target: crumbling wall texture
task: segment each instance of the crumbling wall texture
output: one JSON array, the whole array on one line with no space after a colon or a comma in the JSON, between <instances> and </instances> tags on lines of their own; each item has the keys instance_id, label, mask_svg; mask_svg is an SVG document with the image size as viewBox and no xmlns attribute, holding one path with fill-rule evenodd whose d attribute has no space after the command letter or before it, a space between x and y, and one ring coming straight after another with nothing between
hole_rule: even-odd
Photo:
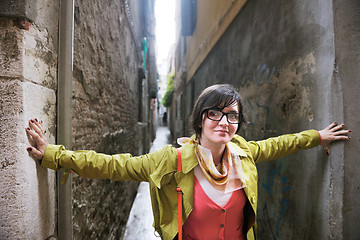
<instances>
[{"instance_id":1,"label":"crumbling wall texture","mask_svg":"<svg viewBox=\"0 0 360 240\"><path fill-rule=\"evenodd\" d=\"M31 140L25 132L29 119L43 120L47 131L46 133L50 143L56 143L56 104L58 49L58 21L59 1L30 0L23 3L19 1L6 2L6 7L0 10L0 184L0 239L52 239L57 237L57 200L55 172L41 167L38 162L31 158L26 150ZM94 1L90 3L75 0L73 95L73 149L92 149L106 154L123 153L140 154L142 134L138 126L139 116L139 68L142 64L140 52L136 45L124 8L124 1ZM137 189L137 183L84 179L73 174L73 217L74 239L120 239ZM0 5L5 6L5 1L1 1ZM23 11L17 11L17 6Z\"/></svg>"},{"instance_id":2,"label":"crumbling wall texture","mask_svg":"<svg viewBox=\"0 0 360 240\"><path fill-rule=\"evenodd\" d=\"M138 154L138 144L141 140L141 133L137 124L139 120L139 84L138 69L142 64L136 44L134 40L126 14L123 1L98 1L91 2L75 1L73 97L73 149L92 149L106 154L125 153ZM73 205L74 239L119 239L124 229L131 207L132 202L136 194L138 184L131 182L113 182L105 180L93 180L81 178L73 174Z\"/></svg>"},{"instance_id":3,"label":"crumbling wall texture","mask_svg":"<svg viewBox=\"0 0 360 240\"><path fill-rule=\"evenodd\" d=\"M354 130L352 134L357 139L349 141L344 148L344 140L331 145L331 155L327 156L321 146L275 161L258 165L259 182L258 223L258 239L356 239L360 229L354 225L359 214L356 194L360 192L355 169L359 169L359 164L355 155L359 153L359 133L356 129L359 122L359 106L350 101L351 97L355 101L359 88L359 39L359 4L348 0L345 5L337 1L334 7L332 0L319 1L274 1L262 0L248 2L201 65L182 93L182 99L195 99L206 86L217 83L230 83L237 87L242 95L247 123L240 133L248 140L258 140L287 133L297 132L307 129L321 129L333 122L345 122ZM181 118L187 120L189 111L183 111ZM351 14L344 19L342 13ZM193 107L189 104L186 104L186 109Z\"/></svg>"},{"instance_id":4,"label":"crumbling wall texture","mask_svg":"<svg viewBox=\"0 0 360 240\"><path fill-rule=\"evenodd\" d=\"M57 19L58 1L52 1L44 6L42 1L38 1L39 10L32 20L17 16L0 18L0 157L0 239L50 239L56 235L56 205L55 172L41 167L38 162L31 158L26 150L31 140L25 133L25 127L28 127L28 120L36 118L43 120L45 125L48 130L46 134L51 143L55 143L55 123L57 47L57 30L58 24Z\"/></svg>"},{"instance_id":5,"label":"crumbling wall texture","mask_svg":"<svg viewBox=\"0 0 360 240\"><path fill-rule=\"evenodd\" d=\"M342 193L343 194L334 194L339 198L333 200L337 202L332 211L334 220L332 225L334 229L332 238L335 239L337 235L342 234L343 239L356 239L360 234L360 229L358 224L360 209L359 199L360 193L359 157L360 151L360 108L359 103L360 81L360 2L349 0L335 0L333 4L334 12L334 26L336 67L335 76L336 81L341 84L343 99L343 108L344 120L352 131L351 136L351 140L345 144L343 152L343 161L341 161L341 156L334 156L333 163L341 174L333 174L337 179L332 183L334 191ZM338 99L333 99L334 105L338 103ZM340 224L342 228L335 228Z\"/></svg>"}]
</instances>

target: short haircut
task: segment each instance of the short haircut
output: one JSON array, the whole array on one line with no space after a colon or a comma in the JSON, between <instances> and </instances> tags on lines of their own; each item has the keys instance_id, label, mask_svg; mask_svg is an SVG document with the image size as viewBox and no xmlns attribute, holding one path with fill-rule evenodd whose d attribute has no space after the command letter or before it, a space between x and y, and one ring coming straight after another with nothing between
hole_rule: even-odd
<instances>
[{"instance_id":1,"label":"short haircut","mask_svg":"<svg viewBox=\"0 0 360 240\"><path fill-rule=\"evenodd\" d=\"M192 126L197 138L201 137L202 126L203 116L206 110L213 108L217 108L221 110L235 103L239 104L238 105L239 115L239 122L238 127L236 133L238 133L243 122L244 122L243 113L243 109L241 97L239 93L232 85L228 84L218 84L205 88L199 96L194 106L191 119L192 119Z\"/></svg>"}]
</instances>

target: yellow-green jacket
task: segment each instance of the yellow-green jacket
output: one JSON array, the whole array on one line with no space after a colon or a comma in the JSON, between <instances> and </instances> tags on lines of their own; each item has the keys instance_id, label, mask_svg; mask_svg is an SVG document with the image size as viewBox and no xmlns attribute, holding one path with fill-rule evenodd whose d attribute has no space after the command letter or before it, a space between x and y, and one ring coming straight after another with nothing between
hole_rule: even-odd
<instances>
[{"instance_id":1,"label":"yellow-green jacket","mask_svg":"<svg viewBox=\"0 0 360 240\"><path fill-rule=\"evenodd\" d=\"M154 228L164 240L173 239L177 233L177 199L176 184L180 186L183 192L183 222L187 219L193 208L194 188L194 167L198 165L193 145L183 145L182 150L182 172L177 172L176 149L170 145L150 154L134 157L129 154L106 155L97 153L93 151L67 151L63 146L48 144L42 162L42 166L56 170L62 167L73 170L80 176L99 179L145 181L149 182L152 207L154 218ZM308 130L300 133L284 135L278 137L260 141L247 141L237 135L232 139L230 144L235 148L239 155L246 178L247 185L244 189L248 200L245 206L245 225L248 239L255 239L256 226L255 222L257 205L257 184L258 178L255 163L271 160L283 157L298 150L311 148L320 144L320 135L314 130Z\"/></svg>"}]
</instances>

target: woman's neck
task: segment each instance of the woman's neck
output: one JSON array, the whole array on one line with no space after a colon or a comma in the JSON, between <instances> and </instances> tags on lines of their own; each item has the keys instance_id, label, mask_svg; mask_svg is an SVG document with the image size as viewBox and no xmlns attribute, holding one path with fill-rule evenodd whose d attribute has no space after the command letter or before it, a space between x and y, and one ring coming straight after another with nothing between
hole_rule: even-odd
<instances>
[{"instance_id":1,"label":"woman's neck","mask_svg":"<svg viewBox=\"0 0 360 240\"><path fill-rule=\"evenodd\" d=\"M222 145L216 144L212 144L208 142L204 141L201 141L201 138L199 141L201 146L202 146L210 150L212 155L213 159L215 165L219 165L222 161L222 159L225 149L225 144L220 144Z\"/></svg>"}]
</instances>

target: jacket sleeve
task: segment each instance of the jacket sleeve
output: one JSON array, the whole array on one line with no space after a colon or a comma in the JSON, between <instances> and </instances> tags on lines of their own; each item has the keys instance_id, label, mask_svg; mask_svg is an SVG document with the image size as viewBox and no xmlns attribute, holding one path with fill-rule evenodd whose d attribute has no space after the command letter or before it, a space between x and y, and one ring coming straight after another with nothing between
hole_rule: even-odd
<instances>
[{"instance_id":1,"label":"jacket sleeve","mask_svg":"<svg viewBox=\"0 0 360 240\"><path fill-rule=\"evenodd\" d=\"M134 157L130 154L124 154L108 155L97 153L93 151L72 151L66 150L64 146L48 144L42 162L42 166L55 170L57 170L61 168L70 169L79 175L83 177L102 179L108 179L116 181L119 180L131 180L139 182L148 180L151 173L156 167L156 159L163 156L168 151L167 146L156 152L136 157Z\"/></svg>"},{"instance_id":2,"label":"jacket sleeve","mask_svg":"<svg viewBox=\"0 0 360 240\"><path fill-rule=\"evenodd\" d=\"M250 150L256 163L272 160L284 157L288 155L296 152L299 150L312 148L318 146L320 143L320 137L319 133L315 130L308 130L299 133L283 135L281 136L260 141L252 141L248 142Z\"/></svg>"}]
</instances>

